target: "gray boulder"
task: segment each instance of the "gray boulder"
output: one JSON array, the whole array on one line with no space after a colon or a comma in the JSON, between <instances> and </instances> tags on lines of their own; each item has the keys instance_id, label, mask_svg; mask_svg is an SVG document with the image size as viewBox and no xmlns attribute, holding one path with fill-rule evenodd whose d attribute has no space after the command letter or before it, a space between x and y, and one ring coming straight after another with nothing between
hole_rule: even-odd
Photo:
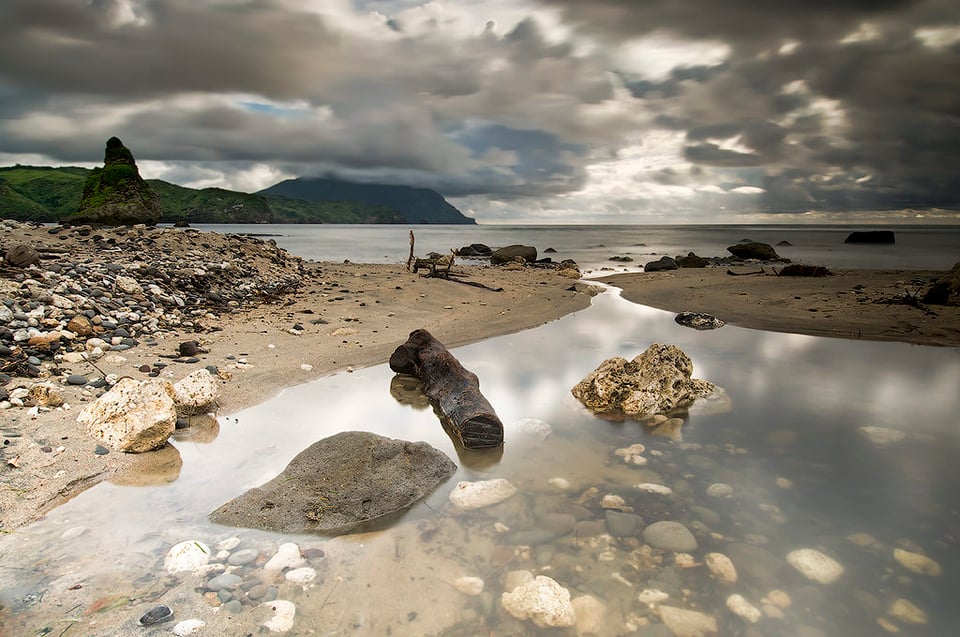
<instances>
[{"instance_id":1,"label":"gray boulder","mask_svg":"<svg viewBox=\"0 0 960 637\"><path fill-rule=\"evenodd\" d=\"M673 258L666 256L664 256L656 261L649 262L644 265L644 272L654 272L676 270L681 268Z\"/></svg>"},{"instance_id":2,"label":"gray boulder","mask_svg":"<svg viewBox=\"0 0 960 637\"><path fill-rule=\"evenodd\" d=\"M519 258L528 263L536 262L537 258L537 249L531 246L517 245L511 245L495 250L491 256L491 264L496 265L502 265L513 261Z\"/></svg>"},{"instance_id":3,"label":"gray boulder","mask_svg":"<svg viewBox=\"0 0 960 637\"><path fill-rule=\"evenodd\" d=\"M777 261L782 260L773 247L765 243L752 241L740 243L728 247L727 250L736 257L742 259L753 259L765 261Z\"/></svg>"},{"instance_id":4,"label":"gray boulder","mask_svg":"<svg viewBox=\"0 0 960 637\"><path fill-rule=\"evenodd\" d=\"M404 511L450 477L457 467L445 454L423 442L410 442L391 439L367 432L342 432L315 443L296 456L277 477L260 487L251 489L212 512L209 517L214 523L286 533L309 533L335 535L364 530L375 522Z\"/></svg>"}]
</instances>

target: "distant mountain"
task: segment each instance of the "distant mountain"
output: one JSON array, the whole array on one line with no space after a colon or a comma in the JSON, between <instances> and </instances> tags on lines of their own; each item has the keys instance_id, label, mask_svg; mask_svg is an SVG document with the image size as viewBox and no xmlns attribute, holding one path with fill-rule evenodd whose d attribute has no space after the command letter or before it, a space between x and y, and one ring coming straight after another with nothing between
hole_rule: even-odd
<instances>
[{"instance_id":1,"label":"distant mountain","mask_svg":"<svg viewBox=\"0 0 960 637\"><path fill-rule=\"evenodd\" d=\"M430 189L407 186L352 182L331 178L297 178L284 181L262 191L258 194L278 195L300 200L329 202L344 201L360 202L368 205L381 206L399 213L402 217L398 222L405 223L456 224L476 224L475 220L465 216L438 193Z\"/></svg>"},{"instance_id":2,"label":"distant mountain","mask_svg":"<svg viewBox=\"0 0 960 637\"><path fill-rule=\"evenodd\" d=\"M216 188L193 189L158 180L146 181L159 196L162 211L161 222L221 223L370 224L418 223L421 219L430 223L473 223L434 192L423 189L409 189L428 193L423 197L437 207L447 206L457 217L444 216L442 220L422 214L413 221L409 215L390 205L366 202L360 199L306 200L290 196L263 193L251 194ZM19 166L0 167L0 218L47 222L57 222L75 213L80 203L85 181L92 170L78 167L39 167ZM354 184L365 188L377 185ZM389 189L404 187L384 186Z\"/></svg>"}]
</instances>

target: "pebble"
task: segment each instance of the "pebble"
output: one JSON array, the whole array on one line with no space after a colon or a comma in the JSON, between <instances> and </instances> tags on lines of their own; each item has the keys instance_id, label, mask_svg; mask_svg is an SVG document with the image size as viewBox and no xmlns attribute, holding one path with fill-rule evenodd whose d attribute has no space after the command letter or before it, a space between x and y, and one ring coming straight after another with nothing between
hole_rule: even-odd
<instances>
[{"instance_id":1,"label":"pebble","mask_svg":"<svg viewBox=\"0 0 960 637\"><path fill-rule=\"evenodd\" d=\"M287 632L293 628L296 611L295 603L285 600L278 599L262 603L261 605L273 611L274 615L271 619L263 623L263 626L271 632Z\"/></svg>"},{"instance_id":2,"label":"pebble","mask_svg":"<svg viewBox=\"0 0 960 637\"><path fill-rule=\"evenodd\" d=\"M815 549L805 548L792 551L786 556L787 562L807 578L822 584L829 584L837 580L844 572L844 568L835 560Z\"/></svg>"},{"instance_id":3,"label":"pebble","mask_svg":"<svg viewBox=\"0 0 960 637\"><path fill-rule=\"evenodd\" d=\"M188 540L175 545L168 551L164 563L164 569L169 573L190 572L200 570L208 564L211 554L209 547L201 542L194 540Z\"/></svg>"},{"instance_id":4,"label":"pebble","mask_svg":"<svg viewBox=\"0 0 960 637\"><path fill-rule=\"evenodd\" d=\"M704 613L668 606L660 606L660 614L663 621L675 637L702 637L717 634L718 630L715 618Z\"/></svg>"},{"instance_id":5,"label":"pebble","mask_svg":"<svg viewBox=\"0 0 960 637\"><path fill-rule=\"evenodd\" d=\"M714 483L709 486L706 492L708 496L720 498L732 497L734 490L729 484L721 483Z\"/></svg>"},{"instance_id":6,"label":"pebble","mask_svg":"<svg viewBox=\"0 0 960 637\"><path fill-rule=\"evenodd\" d=\"M303 565L304 561L300 553L299 547L293 543L284 543L279 546L276 554L267 561L263 569L265 575L271 577L281 572L286 568L296 568Z\"/></svg>"},{"instance_id":7,"label":"pebble","mask_svg":"<svg viewBox=\"0 0 960 637\"><path fill-rule=\"evenodd\" d=\"M78 374L70 374L66 379L66 384L74 386L82 386L87 384L88 380L85 376Z\"/></svg>"},{"instance_id":8,"label":"pebble","mask_svg":"<svg viewBox=\"0 0 960 637\"><path fill-rule=\"evenodd\" d=\"M650 493L664 495L670 495L674 492L671 488L661 484L655 483L641 483L634 486L636 489Z\"/></svg>"},{"instance_id":9,"label":"pebble","mask_svg":"<svg viewBox=\"0 0 960 637\"><path fill-rule=\"evenodd\" d=\"M173 634L178 637L184 637L200 633L207 623L199 619L188 619L177 623L173 628Z\"/></svg>"},{"instance_id":10,"label":"pebble","mask_svg":"<svg viewBox=\"0 0 960 637\"><path fill-rule=\"evenodd\" d=\"M234 566L240 566L253 563L257 558L259 554L259 551L255 549L242 549L231 554L227 561L228 564Z\"/></svg>"},{"instance_id":11,"label":"pebble","mask_svg":"<svg viewBox=\"0 0 960 637\"><path fill-rule=\"evenodd\" d=\"M912 624L926 624L928 620L926 613L911 602L902 598L897 598L890 606L887 613L892 617L902 622Z\"/></svg>"},{"instance_id":12,"label":"pebble","mask_svg":"<svg viewBox=\"0 0 960 637\"><path fill-rule=\"evenodd\" d=\"M317 576L317 572L313 567L305 566L288 571L285 575L285 580L291 583L301 585L301 586L306 585L313 581Z\"/></svg>"},{"instance_id":13,"label":"pebble","mask_svg":"<svg viewBox=\"0 0 960 637\"><path fill-rule=\"evenodd\" d=\"M893 554L895 559L901 566L914 573L930 576L938 576L942 574L942 569L939 563L928 557L922 554L908 551L900 548L895 548Z\"/></svg>"},{"instance_id":14,"label":"pebble","mask_svg":"<svg viewBox=\"0 0 960 637\"><path fill-rule=\"evenodd\" d=\"M724 554L714 552L708 553L703 557L708 569L715 579L725 583L736 583L738 578L736 569L732 561Z\"/></svg>"},{"instance_id":15,"label":"pebble","mask_svg":"<svg viewBox=\"0 0 960 637\"><path fill-rule=\"evenodd\" d=\"M658 589L652 589L649 588L642 590L638 596L638 601L643 604L648 605L654 605L666 600L671 596L667 593Z\"/></svg>"},{"instance_id":16,"label":"pebble","mask_svg":"<svg viewBox=\"0 0 960 637\"><path fill-rule=\"evenodd\" d=\"M506 479L499 478L485 481L472 482L462 481L458 483L448 497L449 501L460 510L473 510L493 505L503 501L507 499L516 493L516 487Z\"/></svg>"},{"instance_id":17,"label":"pebble","mask_svg":"<svg viewBox=\"0 0 960 637\"><path fill-rule=\"evenodd\" d=\"M643 532L643 538L645 542L659 549L676 552L692 552L697 550L698 546L697 540L689 530L683 524L673 521L660 521L647 526Z\"/></svg>"},{"instance_id":18,"label":"pebble","mask_svg":"<svg viewBox=\"0 0 960 637\"><path fill-rule=\"evenodd\" d=\"M761 611L750 603L742 596L738 594L732 594L727 598L726 603L727 608L734 614L746 620L751 623L757 623L762 617Z\"/></svg>"},{"instance_id":19,"label":"pebble","mask_svg":"<svg viewBox=\"0 0 960 637\"><path fill-rule=\"evenodd\" d=\"M481 578L473 576L464 576L455 580L454 587L460 592L467 595L474 596L480 595L483 591L484 587L484 582Z\"/></svg>"},{"instance_id":20,"label":"pebble","mask_svg":"<svg viewBox=\"0 0 960 637\"><path fill-rule=\"evenodd\" d=\"M223 573L209 580L206 585L206 589L210 591L217 592L224 590L234 590L240 586L243 580L240 576L233 573Z\"/></svg>"}]
</instances>

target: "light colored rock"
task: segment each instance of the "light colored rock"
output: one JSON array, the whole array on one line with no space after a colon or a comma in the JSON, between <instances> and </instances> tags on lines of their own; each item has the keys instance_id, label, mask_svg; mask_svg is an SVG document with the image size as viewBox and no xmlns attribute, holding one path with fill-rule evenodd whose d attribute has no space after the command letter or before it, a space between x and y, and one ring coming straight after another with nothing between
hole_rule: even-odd
<instances>
[{"instance_id":1,"label":"light colored rock","mask_svg":"<svg viewBox=\"0 0 960 637\"><path fill-rule=\"evenodd\" d=\"M792 604L792 600L788 593L779 589L770 590L764 599L774 606L781 609L789 608Z\"/></svg>"},{"instance_id":2,"label":"light colored rock","mask_svg":"<svg viewBox=\"0 0 960 637\"><path fill-rule=\"evenodd\" d=\"M906 438L906 433L902 431L887 428L872 426L861 426L858 431L869 440L877 446L888 446L900 442Z\"/></svg>"},{"instance_id":3,"label":"light colored rock","mask_svg":"<svg viewBox=\"0 0 960 637\"><path fill-rule=\"evenodd\" d=\"M544 421L536 418L525 418L514 423L513 428L515 431L544 440L550 437L552 433L552 429L551 425Z\"/></svg>"},{"instance_id":4,"label":"light colored rock","mask_svg":"<svg viewBox=\"0 0 960 637\"><path fill-rule=\"evenodd\" d=\"M807 578L822 584L829 584L837 580L844 572L843 566L833 559L819 551L813 549L806 548L793 551L786 555L787 562Z\"/></svg>"},{"instance_id":5,"label":"light colored rock","mask_svg":"<svg viewBox=\"0 0 960 637\"><path fill-rule=\"evenodd\" d=\"M520 585L512 591L503 593L500 599L504 609L517 619L523 620L530 619L536 625L542 628L553 627L568 627L576 624L576 614L570 599L569 591L551 578L544 576L537 576L530 582Z\"/></svg>"},{"instance_id":6,"label":"light colored rock","mask_svg":"<svg viewBox=\"0 0 960 637\"><path fill-rule=\"evenodd\" d=\"M926 624L928 620L926 612L919 608L911 602L903 598L899 598L890 605L887 613L892 617L904 623L915 624Z\"/></svg>"},{"instance_id":7,"label":"light colored rock","mask_svg":"<svg viewBox=\"0 0 960 637\"><path fill-rule=\"evenodd\" d=\"M193 572L203 569L209 562L211 555L210 548L202 542L194 540L187 540L174 545L168 552L164 561L164 568L168 573Z\"/></svg>"},{"instance_id":8,"label":"light colored rock","mask_svg":"<svg viewBox=\"0 0 960 637\"><path fill-rule=\"evenodd\" d=\"M661 484L655 483L642 483L635 485L635 488L648 493L664 495L671 495L673 492L671 488Z\"/></svg>"},{"instance_id":9,"label":"light colored rock","mask_svg":"<svg viewBox=\"0 0 960 637\"><path fill-rule=\"evenodd\" d=\"M470 482L460 481L449 495L449 501L460 510L473 510L493 505L502 502L516 493L516 487L506 479L499 478L485 481Z\"/></svg>"},{"instance_id":10,"label":"light colored rock","mask_svg":"<svg viewBox=\"0 0 960 637\"><path fill-rule=\"evenodd\" d=\"M732 561L724 554L713 552L705 555L704 560L712 576L719 581L726 583L736 583L738 578L738 574Z\"/></svg>"},{"instance_id":11,"label":"light colored rock","mask_svg":"<svg viewBox=\"0 0 960 637\"><path fill-rule=\"evenodd\" d=\"M60 391L53 384L44 382L45 383L37 383L31 386L29 390L29 398L37 405L44 407L58 407L64 405L64 400Z\"/></svg>"},{"instance_id":12,"label":"light colored rock","mask_svg":"<svg viewBox=\"0 0 960 637\"><path fill-rule=\"evenodd\" d=\"M285 573L285 580L291 583L305 586L314 580L317 576L316 570L311 567L306 566L291 570Z\"/></svg>"},{"instance_id":13,"label":"light colored rock","mask_svg":"<svg viewBox=\"0 0 960 637\"><path fill-rule=\"evenodd\" d=\"M602 497L601 506L603 509L607 509L631 512L633 507L629 507L621 496L614 494L607 494Z\"/></svg>"},{"instance_id":14,"label":"light colored rock","mask_svg":"<svg viewBox=\"0 0 960 637\"><path fill-rule=\"evenodd\" d=\"M727 598L726 603L727 608L734 614L742 618L751 623L757 623L762 617L761 611L750 603L742 596L738 594L732 594Z\"/></svg>"},{"instance_id":15,"label":"light colored rock","mask_svg":"<svg viewBox=\"0 0 960 637\"><path fill-rule=\"evenodd\" d=\"M569 489L571 485L567 479L560 477L555 477L548 480L548 484L555 488L563 490Z\"/></svg>"},{"instance_id":16,"label":"light colored rock","mask_svg":"<svg viewBox=\"0 0 960 637\"><path fill-rule=\"evenodd\" d=\"M481 578L473 576L464 576L454 580L454 587L460 592L467 595L474 596L479 595L484 590L484 582Z\"/></svg>"},{"instance_id":17,"label":"light colored rock","mask_svg":"<svg viewBox=\"0 0 960 637\"><path fill-rule=\"evenodd\" d=\"M703 637L710 635L717 634L718 630L715 618L700 612L668 606L660 606L661 619L675 637Z\"/></svg>"},{"instance_id":18,"label":"light colored rock","mask_svg":"<svg viewBox=\"0 0 960 637\"><path fill-rule=\"evenodd\" d=\"M271 632L279 633L288 631L293 628L296 611L296 607L294 603L287 600L278 599L263 603L260 605L274 611L273 618L261 624Z\"/></svg>"},{"instance_id":19,"label":"light colored rock","mask_svg":"<svg viewBox=\"0 0 960 637\"><path fill-rule=\"evenodd\" d=\"M676 346L656 343L630 361L618 356L605 361L572 389L573 395L592 411L597 413L622 412L627 415L636 417L648 414L665 413L681 406L690 405L696 398L714 393L715 385L706 381L691 378L694 367L689 357Z\"/></svg>"},{"instance_id":20,"label":"light colored rock","mask_svg":"<svg viewBox=\"0 0 960 637\"><path fill-rule=\"evenodd\" d=\"M272 577L280 573L286 568L294 569L302 566L305 562L301 555L299 547L294 543L284 543L279 546L277 551L266 563L263 568L265 576Z\"/></svg>"},{"instance_id":21,"label":"light colored rock","mask_svg":"<svg viewBox=\"0 0 960 637\"><path fill-rule=\"evenodd\" d=\"M647 526L642 533L645 542L659 549L676 552L692 552L697 550L698 544L695 537L683 524L672 521L660 521Z\"/></svg>"},{"instance_id":22,"label":"light colored rock","mask_svg":"<svg viewBox=\"0 0 960 637\"><path fill-rule=\"evenodd\" d=\"M669 594L661 590L648 588L641 591L638 596L638 601L643 604L650 606L657 604L669 598Z\"/></svg>"},{"instance_id":23,"label":"light colored rock","mask_svg":"<svg viewBox=\"0 0 960 637\"><path fill-rule=\"evenodd\" d=\"M602 634L605 623L605 617L607 610L606 605L595 597L588 595L583 595L573 599L571 603L576 617L576 627L577 635L597 635Z\"/></svg>"},{"instance_id":24,"label":"light colored rock","mask_svg":"<svg viewBox=\"0 0 960 637\"><path fill-rule=\"evenodd\" d=\"M731 497L734 492L733 488L728 484L722 483L713 483L708 487L706 492L708 496L720 498L724 498Z\"/></svg>"},{"instance_id":25,"label":"light colored rock","mask_svg":"<svg viewBox=\"0 0 960 637\"><path fill-rule=\"evenodd\" d=\"M116 277L116 286L123 292L127 294L137 294L143 291L141 286L135 278L121 275Z\"/></svg>"},{"instance_id":26,"label":"light colored rock","mask_svg":"<svg viewBox=\"0 0 960 637\"><path fill-rule=\"evenodd\" d=\"M136 453L150 451L163 446L175 430L176 418L173 387L169 382L156 380L138 381L131 378L122 378L111 389L81 411L77 419L85 433L104 442L119 451Z\"/></svg>"},{"instance_id":27,"label":"light colored rock","mask_svg":"<svg viewBox=\"0 0 960 637\"><path fill-rule=\"evenodd\" d=\"M199 369L191 373L173 385L175 403L178 414L188 416L206 413L215 409L220 393L220 384L217 378L206 369Z\"/></svg>"},{"instance_id":28,"label":"light colored rock","mask_svg":"<svg viewBox=\"0 0 960 637\"><path fill-rule=\"evenodd\" d=\"M625 448L620 448L615 450L615 455L623 458L625 463L639 466L643 466L648 463L648 459L642 455L645 450L645 445L637 443Z\"/></svg>"},{"instance_id":29,"label":"light colored rock","mask_svg":"<svg viewBox=\"0 0 960 637\"><path fill-rule=\"evenodd\" d=\"M207 624L202 620L198 619L188 619L180 622L175 625L172 630L173 634L177 637L184 637L199 634Z\"/></svg>"},{"instance_id":30,"label":"light colored rock","mask_svg":"<svg viewBox=\"0 0 960 637\"><path fill-rule=\"evenodd\" d=\"M942 571L940 564L928 557L919 553L910 552L900 548L895 548L893 554L896 561L903 567L912 572L923 575L932 576L937 576L941 575Z\"/></svg>"}]
</instances>

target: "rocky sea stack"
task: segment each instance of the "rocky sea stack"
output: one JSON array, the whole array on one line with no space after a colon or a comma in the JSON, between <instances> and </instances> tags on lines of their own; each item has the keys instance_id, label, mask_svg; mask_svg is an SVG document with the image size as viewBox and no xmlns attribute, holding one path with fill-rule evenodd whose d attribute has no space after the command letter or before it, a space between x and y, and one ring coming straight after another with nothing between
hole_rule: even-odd
<instances>
[{"instance_id":1,"label":"rocky sea stack","mask_svg":"<svg viewBox=\"0 0 960 637\"><path fill-rule=\"evenodd\" d=\"M82 196L77 212L69 218L70 223L114 226L142 224L155 225L161 218L160 198L141 177L132 154L119 138L111 137L106 143L104 166L93 171L85 182Z\"/></svg>"}]
</instances>

